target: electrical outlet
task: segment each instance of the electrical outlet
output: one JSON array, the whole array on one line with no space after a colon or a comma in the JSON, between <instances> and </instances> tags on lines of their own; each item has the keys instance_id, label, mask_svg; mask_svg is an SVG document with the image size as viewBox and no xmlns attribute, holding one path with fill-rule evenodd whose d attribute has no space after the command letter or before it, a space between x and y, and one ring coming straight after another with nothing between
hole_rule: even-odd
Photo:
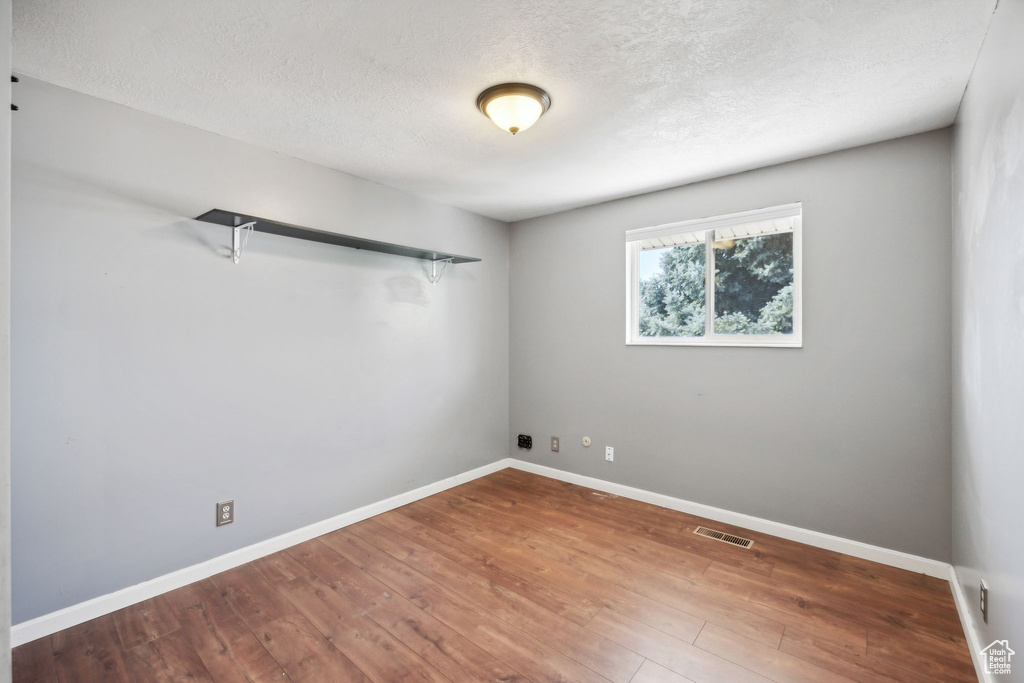
<instances>
[{"instance_id":1,"label":"electrical outlet","mask_svg":"<svg viewBox=\"0 0 1024 683\"><path fill-rule=\"evenodd\" d=\"M559 438L552 436L551 439L551 452L559 452Z\"/></svg>"},{"instance_id":2,"label":"electrical outlet","mask_svg":"<svg viewBox=\"0 0 1024 683\"><path fill-rule=\"evenodd\" d=\"M610 462L614 461L614 448L610 446L606 446L605 453L605 460Z\"/></svg>"},{"instance_id":3,"label":"electrical outlet","mask_svg":"<svg viewBox=\"0 0 1024 683\"><path fill-rule=\"evenodd\" d=\"M216 522L216 526L220 526L234 522L234 500L217 503L217 510Z\"/></svg>"},{"instance_id":4,"label":"electrical outlet","mask_svg":"<svg viewBox=\"0 0 1024 683\"><path fill-rule=\"evenodd\" d=\"M980 583L980 608L984 622L988 624L988 589L986 583L982 580Z\"/></svg>"}]
</instances>

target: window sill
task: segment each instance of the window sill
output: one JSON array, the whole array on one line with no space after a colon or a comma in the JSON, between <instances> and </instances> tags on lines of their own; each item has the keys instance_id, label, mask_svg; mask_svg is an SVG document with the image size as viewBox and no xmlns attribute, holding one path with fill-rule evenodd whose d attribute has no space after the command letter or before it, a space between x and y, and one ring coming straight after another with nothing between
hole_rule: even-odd
<instances>
[{"instance_id":1,"label":"window sill","mask_svg":"<svg viewBox=\"0 0 1024 683\"><path fill-rule=\"evenodd\" d=\"M741 347L758 348L802 348L802 340L792 340L778 341L759 339L754 339L741 341L725 340L691 339L652 338L648 340L626 340L626 346L671 346L720 347L730 347L737 348Z\"/></svg>"}]
</instances>

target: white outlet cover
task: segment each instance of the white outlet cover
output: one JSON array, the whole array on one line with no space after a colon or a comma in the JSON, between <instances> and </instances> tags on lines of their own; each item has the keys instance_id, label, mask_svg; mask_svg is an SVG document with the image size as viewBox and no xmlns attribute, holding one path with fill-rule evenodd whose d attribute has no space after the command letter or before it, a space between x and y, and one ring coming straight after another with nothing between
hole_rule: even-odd
<instances>
[{"instance_id":1,"label":"white outlet cover","mask_svg":"<svg viewBox=\"0 0 1024 683\"><path fill-rule=\"evenodd\" d=\"M610 446L606 447L605 455L606 461L614 461L614 448Z\"/></svg>"},{"instance_id":2,"label":"white outlet cover","mask_svg":"<svg viewBox=\"0 0 1024 683\"><path fill-rule=\"evenodd\" d=\"M584 436L582 439L582 444L584 447L588 447L592 444L592 440L588 436Z\"/></svg>"}]
</instances>

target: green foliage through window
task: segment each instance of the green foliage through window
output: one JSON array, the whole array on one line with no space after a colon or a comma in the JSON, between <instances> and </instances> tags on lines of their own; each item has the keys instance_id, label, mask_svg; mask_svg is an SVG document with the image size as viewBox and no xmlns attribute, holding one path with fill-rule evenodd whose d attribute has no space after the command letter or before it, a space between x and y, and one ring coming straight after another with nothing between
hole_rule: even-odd
<instances>
[{"instance_id":1,"label":"green foliage through window","mask_svg":"<svg viewBox=\"0 0 1024 683\"><path fill-rule=\"evenodd\" d=\"M714 241L714 332L718 334L789 334L793 332L793 233ZM699 337L705 335L706 307L705 243L663 249L643 256L658 254L658 270L639 281L639 334L645 337Z\"/></svg>"}]
</instances>

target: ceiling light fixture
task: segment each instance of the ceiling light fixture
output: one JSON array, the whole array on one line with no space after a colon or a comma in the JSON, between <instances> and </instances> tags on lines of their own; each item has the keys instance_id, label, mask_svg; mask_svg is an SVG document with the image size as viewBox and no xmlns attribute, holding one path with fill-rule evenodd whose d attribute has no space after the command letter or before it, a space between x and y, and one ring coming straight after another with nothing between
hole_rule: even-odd
<instances>
[{"instance_id":1,"label":"ceiling light fixture","mask_svg":"<svg viewBox=\"0 0 1024 683\"><path fill-rule=\"evenodd\" d=\"M478 96L477 107L500 128L506 130L514 135L532 126L551 106L551 98L546 92L535 86L522 83L507 83L494 86L485 90Z\"/></svg>"}]
</instances>

